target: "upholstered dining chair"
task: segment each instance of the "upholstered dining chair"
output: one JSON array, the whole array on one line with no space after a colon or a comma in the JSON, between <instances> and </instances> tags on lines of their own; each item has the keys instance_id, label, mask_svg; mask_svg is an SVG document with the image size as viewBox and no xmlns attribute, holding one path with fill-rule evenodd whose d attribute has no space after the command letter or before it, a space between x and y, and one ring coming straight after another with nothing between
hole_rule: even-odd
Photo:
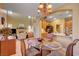
<instances>
[{"instance_id":1,"label":"upholstered dining chair","mask_svg":"<svg viewBox=\"0 0 79 59\"><path fill-rule=\"evenodd\" d=\"M39 48L33 47L26 49L26 47L25 40L21 40L21 52L22 56L40 56L41 54L40 50L41 51Z\"/></svg>"},{"instance_id":2,"label":"upholstered dining chair","mask_svg":"<svg viewBox=\"0 0 79 59\"><path fill-rule=\"evenodd\" d=\"M70 44L69 45L67 48L66 52L66 56L73 56L73 47L76 45L79 40L79 39L76 39Z\"/></svg>"}]
</instances>

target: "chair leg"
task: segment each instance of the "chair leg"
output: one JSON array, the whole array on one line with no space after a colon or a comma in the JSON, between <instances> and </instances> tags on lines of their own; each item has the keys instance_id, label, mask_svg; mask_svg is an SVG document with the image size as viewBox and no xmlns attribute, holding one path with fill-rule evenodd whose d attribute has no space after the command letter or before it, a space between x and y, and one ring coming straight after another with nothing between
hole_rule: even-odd
<instances>
[{"instance_id":1,"label":"chair leg","mask_svg":"<svg viewBox=\"0 0 79 59\"><path fill-rule=\"evenodd\" d=\"M21 40L21 52L22 56L26 56L27 54L26 50L26 46L24 40Z\"/></svg>"}]
</instances>

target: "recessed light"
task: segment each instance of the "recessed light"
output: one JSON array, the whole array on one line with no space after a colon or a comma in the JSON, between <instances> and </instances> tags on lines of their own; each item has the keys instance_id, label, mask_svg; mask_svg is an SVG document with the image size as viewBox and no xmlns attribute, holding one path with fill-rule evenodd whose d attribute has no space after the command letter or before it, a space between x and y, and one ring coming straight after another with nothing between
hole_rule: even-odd
<instances>
[{"instance_id":1,"label":"recessed light","mask_svg":"<svg viewBox=\"0 0 79 59\"><path fill-rule=\"evenodd\" d=\"M52 18L52 16L49 16L49 18Z\"/></svg>"},{"instance_id":2,"label":"recessed light","mask_svg":"<svg viewBox=\"0 0 79 59\"><path fill-rule=\"evenodd\" d=\"M13 12L12 11L8 11L8 14L13 14Z\"/></svg>"},{"instance_id":3,"label":"recessed light","mask_svg":"<svg viewBox=\"0 0 79 59\"><path fill-rule=\"evenodd\" d=\"M31 19L31 16L28 16L29 19Z\"/></svg>"},{"instance_id":4,"label":"recessed light","mask_svg":"<svg viewBox=\"0 0 79 59\"><path fill-rule=\"evenodd\" d=\"M40 12L40 10L36 11L39 12Z\"/></svg>"},{"instance_id":5,"label":"recessed light","mask_svg":"<svg viewBox=\"0 0 79 59\"><path fill-rule=\"evenodd\" d=\"M58 18L54 18L54 20L56 19Z\"/></svg>"},{"instance_id":6,"label":"recessed light","mask_svg":"<svg viewBox=\"0 0 79 59\"><path fill-rule=\"evenodd\" d=\"M71 17L73 15L69 14L68 17Z\"/></svg>"},{"instance_id":7,"label":"recessed light","mask_svg":"<svg viewBox=\"0 0 79 59\"><path fill-rule=\"evenodd\" d=\"M68 12L70 11L66 11L66 14L70 13Z\"/></svg>"}]
</instances>

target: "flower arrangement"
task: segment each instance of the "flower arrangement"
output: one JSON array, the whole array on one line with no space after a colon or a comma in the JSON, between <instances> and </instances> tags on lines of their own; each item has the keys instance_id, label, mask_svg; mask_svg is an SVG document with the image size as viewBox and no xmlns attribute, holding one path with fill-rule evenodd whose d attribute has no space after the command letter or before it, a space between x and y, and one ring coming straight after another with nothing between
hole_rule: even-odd
<instances>
[{"instance_id":1,"label":"flower arrangement","mask_svg":"<svg viewBox=\"0 0 79 59\"><path fill-rule=\"evenodd\" d=\"M12 32L10 28L2 28L0 31L1 33L0 34L2 34L4 36L5 40L9 40L7 39L8 37Z\"/></svg>"},{"instance_id":2,"label":"flower arrangement","mask_svg":"<svg viewBox=\"0 0 79 59\"><path fill-rule=\"evenodd\" d=\"M3 28L2 30L2 34L5 36L7 36L12 33L11 29L9 28Z\"/></svg>"}]
</instances>

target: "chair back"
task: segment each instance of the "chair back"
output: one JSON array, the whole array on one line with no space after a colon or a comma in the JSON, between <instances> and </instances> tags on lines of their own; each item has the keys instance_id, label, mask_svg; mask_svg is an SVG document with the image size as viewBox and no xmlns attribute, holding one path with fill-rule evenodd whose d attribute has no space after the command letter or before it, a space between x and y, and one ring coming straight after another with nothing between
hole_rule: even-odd
<instances>
[{"instance_id":1,"label":"chair back","mask_svg":"<svg viewBox=\"0 0 79 59\"><path fill-rule=\"evenodd\" d=\"M76 45L79 40L79 39L76 39L70 44L69 45L67 48L66 52L66 56L73 56L73 47Z\"/></svg>"}]
</instances>

